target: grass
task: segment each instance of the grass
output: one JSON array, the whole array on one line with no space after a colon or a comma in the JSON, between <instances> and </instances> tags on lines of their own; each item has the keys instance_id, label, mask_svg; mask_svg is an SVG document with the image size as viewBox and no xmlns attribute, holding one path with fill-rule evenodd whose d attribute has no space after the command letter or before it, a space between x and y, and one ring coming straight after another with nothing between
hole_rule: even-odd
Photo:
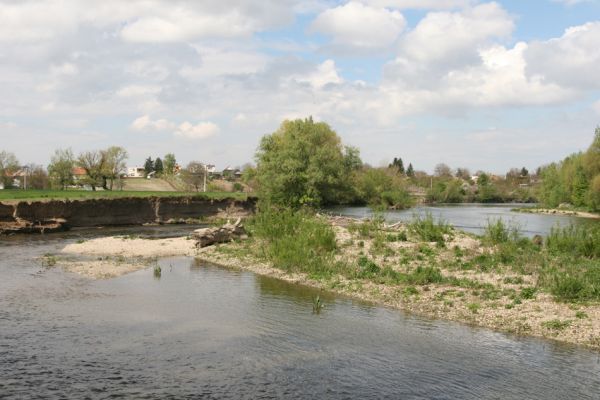
<instances>
[{"instance_id":1,"label":"grass","mask_svg":"<svg viewBox=\"0 0 600 400\"><path fill-rule=\"evenodd\" d=\"M409 225L409 230L414 233L417 237L426 242L433 242L444 243L444 235L448 235L451 234L452 230L451 226L442 220L436 221L430 212L423 217L419 216L415 216Z\"/></svg>"},{"instance_id":2,"label":"grass","mask_svg":"<svg viewBox=\"0 0 600 400\"><path fill-rule=\"evenodd\" d=\"M190 196L211 199L218 199L233 198L243 200L247 198L247 194L241 193L219 192L198 192L142 191L98 191L76 190L22 190L12 189L10 190L0 190L0 201L14 201L55 200L63 200L67 199L72 200L95 199L135 197L177 197Z\"/></svg>"},{"instance_id":3,"label":"grass","mask_svg":"<svg viewBox=\"0 0 600 400\"><path fill-rule=\"evenodd\" d=\"M284 270L294 272L307 272L314 277L323 277L330 276L336 271L336 264L334 260L334 253L337 247L334 231L325 219L316 216L309 211L278 210L269 209L262 210L247 222L247 227L251 235L261 240L261 244L258 255L272 262L277 267Z\"/></svg>"},{"instance_id":4,"label":"grass","mask_svg":"<svg viewBox=\"0 0 600 400\"><path fill-rule=\"evenodd\" d=\"M542 322L542 326L547 329L557 331L563 330L570 326L572 322L572 321L568 320L564 320L555 319Z\"/></svg>"}]
</instances>

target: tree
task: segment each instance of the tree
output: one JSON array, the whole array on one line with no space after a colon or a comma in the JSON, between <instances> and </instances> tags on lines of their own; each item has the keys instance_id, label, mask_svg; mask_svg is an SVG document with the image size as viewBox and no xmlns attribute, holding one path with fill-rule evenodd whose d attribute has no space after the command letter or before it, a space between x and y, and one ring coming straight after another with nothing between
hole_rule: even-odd
<instances>
[{"instance_id":1,"label":"tree","mask_svg":"<svg viewBox=\"0 0 600 400\"><path fill-rule=\"evenodd\" d=\"M153 162L151 157L148 157L145 161L144 168L144 172L146 177L153 172L154 172L154 162Z\"/></svg>"},{"instance_id":2,"label":"tree","mask_svg":"<svg viewBox=\"0 0 600 400\"><path fill-rule=\"evenodd\" d=\"M468 168L457 168L455 176L458 178L468 181L471 179L471 174Z\"/></svg>"},{"instance_id":3,"label":"tree","mask_svg":"<svg viewBox=\"0 0 600 400\"><path fill-rule=\"evenodd\" d=\"M154 162L154 167L153 165L154 170L158 176L159 175L162 174L164 170L163 165L163 163L159 156L157 157Z\"/></svg>"},{"instance_id":4,"label":"tree","mask_svg":"<svg viewBox=\"0 0 600 400\"><path fill-rule=\"evenodd\" d=\"M409 163L409 165L406 171L406 175L411 178L415 176L414 168L413 167L412 163Z\"/></svg>"},{"instance_id":5,"label":"tree","mask_svg":"<svg viewBox=\"0 0 600 400\"><path fill-rule=\"evenodd\" d=\"M396 168L397 170L400 174L404 174L405 172L404 165L402 160L403 159L394 157L394 159L392 163L389 167L392 168Z\"/></svg>"},{"instance_id":6,"label":"tree","mask_svg":"<svg viewBox=\"0 0 600 400\"><path fill-rule=\"evenodd\" d=\"M520 174L521 177L528 177L529 175L529 171L526 169L528 168L522 167Z\"/></svg>"},{"instance_id":7,"label":"tree","mask_svg":"<svg viewBox=\"0 0 600 400\"><path fill-rule=\"evenodd\" d=\"M27 188L41 190L47 189L50 185L49 177L46 171L42 165L31 164L26 167L27 173Z\"/></svg>"},{"instance_id":8,"label":"tree","mask_svg":"<svg viewBox=\"0 0 600 400\"><path fill-rule=\"evenodd\" d=\"M57 149L51 159L51 161L48 167L48 172L52 186L64 190L68 186L73 184L73 168L75 163L72 150L70 149Z\"/></svg>"},{"instance_id":9,"label":"tree","mask_svg":"<svg viewBox=\"0 0 600 400\"><path fill-rule=\"evenodd\" d=\"M303 205L317 206L338 203L348 189L348 172L346 166L356 163L347 158L356 158L354 152L344 154L344 150L337 134L324 122L315 123L312 118L283 122L277 131L262 138L256 154L259 196L265 203L297 208Z\"/></svg>"},{"instance_id":10,"label":"tree","mask_svg":"<svg viewBox=\"0 0 600 400\"><path fill-rule=\"evenodd\" d=\"M181 177L182 181L190 187L192 187L195 191L199 191L202 186L203 188L206 171L205 165L201 163L196 161L191 161L181 172Z\"/></svg>"},{"instance_id":11,"label":"tree","mask_svg":"<svg viewBox=\"0 0 600 400\"><path fill-rule=\"evenodd\" d=\"M6 189L12 187L14 178L13 179L13 174L16 173L19 168L19 163L15 155L9 152L1 151L0 154L0 184L1 182Z\"/></svg>"},{"instance_id":12,"label":"tree","mask_svg":"<svg viewBox=\"0 0 600 400\"><path fill-rule=\"evenodd\" d=\"M435 166L434 173L435 176L443 178L447 178L452 177L452 171L450 167L446 164L442 163L440 163Z\"/></svg>"},{"instance_id":13,"label":"tree","mask_svg":"<svg viewBox=\"0 0 600 400\"><path fill-rule=\"evenodd\" d=\"M88 151L80 154L77 160L77 165L85 170L87 176L84 182L90 185L93 191L95 191L97 186L101 184L103 188L106 188L106 181L104 178L104 166L106 161L105 156L106 156L105 152L97 151Z\"/></svg>"},{"instance_id":14,"label":"tree","mask_svg":"<svg viewBox=\"0 0 600 400\"><path fill-rule=\"evenodd\" d=\"M575 170L573 181L572 192L572 204L577 207L581 207L586 205L586 201L588 196L587 194L589 186L589 183L584 170L582 166L578 165Z\"/></svg>"},{"instance_id":15,"label":"tree","mask_svg":"<svg viewBox=\"0 0 600 400\"><path fill-rule=\"evenodd\" d=\"M109 179L110 185L109 189L112 190L115 179L120 179L122 174L126 173L126 161L128 157L128 153L124 148L117 146L113 146L106 149L103 153L105 160L103 168L103 180Z\"/></svg>"},{"instance_id":16,"label":"tree","mask_svg":"<svg viewBox=\"0 0 600 400\"><path fill-rule=\"evenodd\" d=\"M164 156L163 166L164 168L164 173L167 175L172 175L175 173L176 159L174 154L170 153L169 153Z\"/></svg>"}]
</instances>

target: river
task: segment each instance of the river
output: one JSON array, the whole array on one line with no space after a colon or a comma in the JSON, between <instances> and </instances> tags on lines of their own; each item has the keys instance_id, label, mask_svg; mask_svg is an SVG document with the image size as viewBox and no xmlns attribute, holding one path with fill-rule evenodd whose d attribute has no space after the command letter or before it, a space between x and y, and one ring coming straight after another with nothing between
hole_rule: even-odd
<instances>
[{"instance_id":1,"label":"river","mask_svg":"<svg viewBox=\"0 0 600 400\"><path fill-rule=\"evenodd\" d=\"M494 221L501 219L510 226L518 229L522 235L529 237L536 235L546 236L553 227L562 227L570 225L599 223L598 221L577 217L561 215L552 215L516 212L511 210L518 208L532 207L531 204L455 204L457 205L419 206L404 210L390 210L383 213L385 219L390 223L412 220L416 216L423 217L429 213L436 219L449 223L458 229L471 233L482 235L489 221ZM372 217L373 211L368 207L350 207L343 206L326 209L328 213L358 218Z\"/></svg>"},{"instance_id":2,"label":"river","mask_svg":"<svg viewBox=\"0 0 600 400\"><path fill-rule=\"evenodd\" d=\"M313 289L181 257L161 259L162 278L155 278L151 268L113 279L93 281L55 268L45 268L32 258L48 253L56 253L68 242L112 233L116 230L81 230L59 235L10 237L0 241L0 399L108 398L147 399L177 398L240 399L273 398L363 399L390 398L413 399L598 399L600 388L600 354L580 348L537 339L512 336L450 322L424 319L394 310L321 293L326 307L318 314L312 313L312 300L319 292ZM183 233L185 227L118 229L120 233L134 232L156 237Z\"/></svg>"}]
</instances>

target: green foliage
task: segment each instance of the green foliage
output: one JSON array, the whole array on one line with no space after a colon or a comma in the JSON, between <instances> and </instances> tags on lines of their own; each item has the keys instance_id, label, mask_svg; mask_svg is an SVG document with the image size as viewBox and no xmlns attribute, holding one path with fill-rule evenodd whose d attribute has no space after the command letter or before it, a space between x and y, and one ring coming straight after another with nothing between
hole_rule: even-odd
<instances>
[{"instance_id":1,"label":"green foliage","mask_svg":"<svg viewBox=\"0 0 600 400\"><path fill-rule=\"evenodd\" d=\"M487 243L495 245L503 243L507 243L511 241L516 241L520 238L518 227L515 226L511 227L506 224L502 219L498 219L494 221L489 220L485 229L483 237Z\"/></svg>"},{"instance_id":2,"label":"green foliage","mask_svg":"<svg viewBox=\"0 0 600 400\"><path fill-rule=\"evenodd\" d=\"M593 211L600 211L600 141L599 136L600 128L596 128L594 140L586 152L572 154L559 163L554 163L544 167L541 171L542 182L539 192L540 200L544 206L555 208L562 203L570 203L577 207L589 209Z\"/></svg>"},{"instance_id":3,"label":"green foliage","mask_svg":"<svg viewBox=\"0 0 600 400\"><path fill-rule=\"evenodd\" d=\"M452 230L451 226L442 220L436 221L431 213L427 213L425 217L415 216L412 221L408 226L409 230L418 236L422 240L429 242L437 242L441 243L444 242L444 235L451 234Z\"/></svg>"},{"instance_id":4,"label":"green foliage","mask_svg":"<svg viewBox=\"0 0 600 400\"><path fill-rule=\"evenodd\" d=\"M157 157L154 162L153 167L153 168L157 175L161 175L163 173L164 169L163 163L160 157Z\"/></svg>"},{"instance_id":5,"label":"green foliage","mask_svg":"<svg viewBox=\"0 0 600 400\"><path fill-rule=\"evenodd\" d=\"M347 168L355 168L359 162L355 149L345 151L337 134L325 122L315 123L311 118L303 120L284 121L275 133L262 137L256 156L257 166L256 178L257 178L259 195L264 203L298 208L304 205L316 206L338 203L348 189L348 178L351 172Z\"/></svg>"},{"instance_id":6,"label":"green foliage","mask_svg":"<svg viewBox=\"0 0 600 400\"><path fill-rule=\"evenodd\" d=\"M170 153L169 153L164 156L163 165L164 170L164 174L168 175L172 175L175 173L176 159L174 154Z\"/></svg>"},{"instance_id":7,"label":"green foliage","mask_svg":"<svg viewBox=\"0 0 600 400\"><path fill-rule=\"evenodd\" d=\"M145 176L147 176L154 171L154 163L151 157L148 157L145 161L144 166L144 170Z\"/></svg>"},{"instance_id":8,"label":"green foliage","mask_svg":"<svg viewBox=\"0 0 600 400\"><path fill-rule=\"evenodd\" d=\"M277 210L270 207L259 211L248 223L249 232L255 237L262 240L261 256L273 262L275 266L287 271L303 271L315 276L328 276L335 271L335 263L333 258L336 247L335 233L330 225L324 220L305 210L296 210L287 209Z\"/></svg>"},{"instance_id":9,"label":"green foliage","mask_svg":"<svg viewBox=\"0 0 600 400\"><path fill-rule=\"evenodd\" d=\"M162 274L161 266L155 265L153 269L153 274L155 278L161 278Z\"/></svg>"},{"instance_id":10,"label":"green foliage","mask_svg":"<svg viewBox=\"0 0 600 400\"><path fill-rule=\"evenodd\" d=\"M546 246L549 252L556 254L569 254L573 256L600 259L600 225L596 224L590 225L573 225L566 227L554 227L546 239Z\"/></svg>"},{"instance_id":11,"label":"green foliage","mask_svg":"<svg viewBox=\"0 0 600 400\"><path fill-rule=\"evenodd\" d=\"M9 152L1 151L0 154L0 181L4 186L4 188L8 188L12 187L13 181L12 174L16 172L19 168L19 163L17 159L14 154Z\"/></svg>"},{"instance_id":12,"label":"green foliage","mask_svg":"<svg viewBox=\"0 0 600 400\"><path fill-rule=\"evenodd\" d=\"M73 153L71 149L57 149L51 159L51 161L48 167L48 172L51 182L52 188L65 189L69 186L74 184L73 179L73 172L72 172L75 162Z\"/></svg>"},{"instance_id":13,"label":"green foliage","mask_svg":"<svg viewBox=\"0 0 600 400\"><path fill-rule=\"evenodd\" d=\"M547 329L556 331L563 330L571 325L572 321L568 320L564 320L564 321L557 319L552 319L554 320L550 320L542 322L542 326Z\"/></svg>"}]
</instances>

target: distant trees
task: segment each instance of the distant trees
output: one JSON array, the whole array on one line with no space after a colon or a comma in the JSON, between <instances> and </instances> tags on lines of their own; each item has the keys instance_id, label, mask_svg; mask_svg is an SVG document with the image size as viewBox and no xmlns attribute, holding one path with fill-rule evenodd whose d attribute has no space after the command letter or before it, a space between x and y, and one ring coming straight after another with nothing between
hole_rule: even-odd
<instances>
[{"instance_id":1,"label":"distant trees","mask_svg":"<svg viewBox=\"0 0 600 400\"><path fill-rule=\"evenodd\" d=\"M471 179L471 174L468 168L457 168L456 171L455 176L458 178L468 181Z\"/></svg>"},{"instance_id":2,"label":"distant trees","mask_svg":"<svg viewBox=\"0 0 600 400\"><path fill-rule=\"evenodd\" d=\"M120 181L121 176L126 173L126 161L128 158L128 153L124 148L117 146L113 146L102 152L105 159L102 172L103 179L111 181L108 190L113 190L113 185L115 180Z\"/></svg>"},{"instance_id":3,"label":"distant trees","mask_svg":"<svg viewBox=\"0 0 600 400\"><path fill-rule=\"evenodd\" d=\"M5 188L10 188L13 184L13 176L12 174L16 173L19 168L19 163L16 157L13 153L4 151L0 151L0 181Z\"/></svg>"},{"instance_id":4,"label":"distant trees","mask_svg":"<svg viewBox=\"0 0 600 400\"><path fill-rule=\"evenodd\" d=\"M539 192L540 201L547 207L556 207L563 203L571 204L577 207L589 209L593 211L600 211L600 127L596 127L592 143L586 151L570 155L560 162L551 164L541 168L540 173L542 183Z\"/></svg>"},{"instance_id":5,"label":"distant trees","mask_svg":"<svg viewBox=\"0 0 600 400\"><path fill-rule=\"evenodd\" d=\"M163 172L167 175L172 175L175 173L176 161L175 155L171 153L169 153L164 156L164 159L163 164L164 170Z\"/></svg>"},{"instance_id":6,"label":"distant trees","mask_svg":"<svg viewBox=\"0 0 600 400\"><path fill-rule=\"evenodd\" d=\"M120 180L121 176L125 173L126 167L125 161L128 157L128 153L123 147L113 146L105 150L99 150L82 152L77 158L75 164L85 171L86 177L79 183L89 184L94 192L99 185L105 190L113 190L115 180Z\"/></svg>"},{"instance_id":7,"label":"distant trees","mask_svg":"<svg viewBox=\"0 0 600 400\"><path fill-rule=\"evenodd\" d=\"M452 177L452 170L447 164L443 163L440 163L435 166L434 171L434 175L438 177L448 178Z\"/></svg>"},{"instance_id":8,"label":"distant trees","mask_svg":"<svg viewBox=\"0 0 600 400\"><path fill-rule=\"evenodd\" d=\"M45 168L41 165L34 164L30 164L25 168L27 176L26 175L27 188L30 189L42 190L50 188L50 183L48 174Z\"/></svg>"},{"instance_id":9,"label":"distant trees","mask_svg":"<svg viewBox=\"0 0 600 400\"><path fill-rule=\"evenodd\" d=\"M405 170L403 162L404 161L400 158L398 158L394 157L393 161L389 166L390 168L394 168L401 174L405 174Z\"/></svg>"},{"instance_id":10,"label":"distant trees","mask_svg":"<svg viewBox=\"0 0 600 400\"><path fill-rule=\"evenodd\" d=\"M162 174L164 170L163 163L160 157L157 157L154 162L153 168L154 172L158 175L162 175Z\"/></svg>"},{"instance_id":11,"label":"distant trees","mask_svg":"<svg viewBox=\"0 0 600 400\"><path fill-rule=\"evenodd\" d=\"M200 191L200 188L203 188L205 180L206 170L205 165L197 161L192 161L181 171L180 176L181 180L189 187L194 189L196 191Z\"/></svg>"},{"instance_id":12,"label":"distant trees","mask_svg":"<svg viewBox=\"0 0 600 400\"><path fill-rule=\"evenodd\" d=\"M85 170L86 176L82 183L90 185L94 192L98 186L102 186L104 189L108 189L106 185L106 179L103 179L103 171L106 161L105 154L100 151L87 151L82 153L78 156L76 164L80 167Z\"/></svg>"},{"instance_id":13,"label":"distant trees","mask_svg":"<svg viewBox=\"0 0 600 400\"><path fill-rule=\"evenodd\" d=\"M74 156L72 151L69 147L68 149L57 149L51 158L51 162L48 166L48 172L51 184L51 186L55 188L66 189L68 186L73 185L73 169L75 162Z\"/></svg>"},{"instance_id":14,"label":"distant trees","mask_svg":"<svg viewBox=\"0 0 600 400\"><path fill-rule=\"evenodd\" d=\"M146 177L153 172L154 172L154 163L151 157L149 157L145 160L144 167L144 174Z\"/></svg>"},{"instance_id":15,"label":"distant trees","mask_svg":"<svg viewBox=\"0 0 600 400\"><path fill-rule=\"evenodd\" d=\"M409 163L409 164L406 171L406 175L411 178L415 176L415 172L412 163Z\"/></svg>"}]
</instances>

